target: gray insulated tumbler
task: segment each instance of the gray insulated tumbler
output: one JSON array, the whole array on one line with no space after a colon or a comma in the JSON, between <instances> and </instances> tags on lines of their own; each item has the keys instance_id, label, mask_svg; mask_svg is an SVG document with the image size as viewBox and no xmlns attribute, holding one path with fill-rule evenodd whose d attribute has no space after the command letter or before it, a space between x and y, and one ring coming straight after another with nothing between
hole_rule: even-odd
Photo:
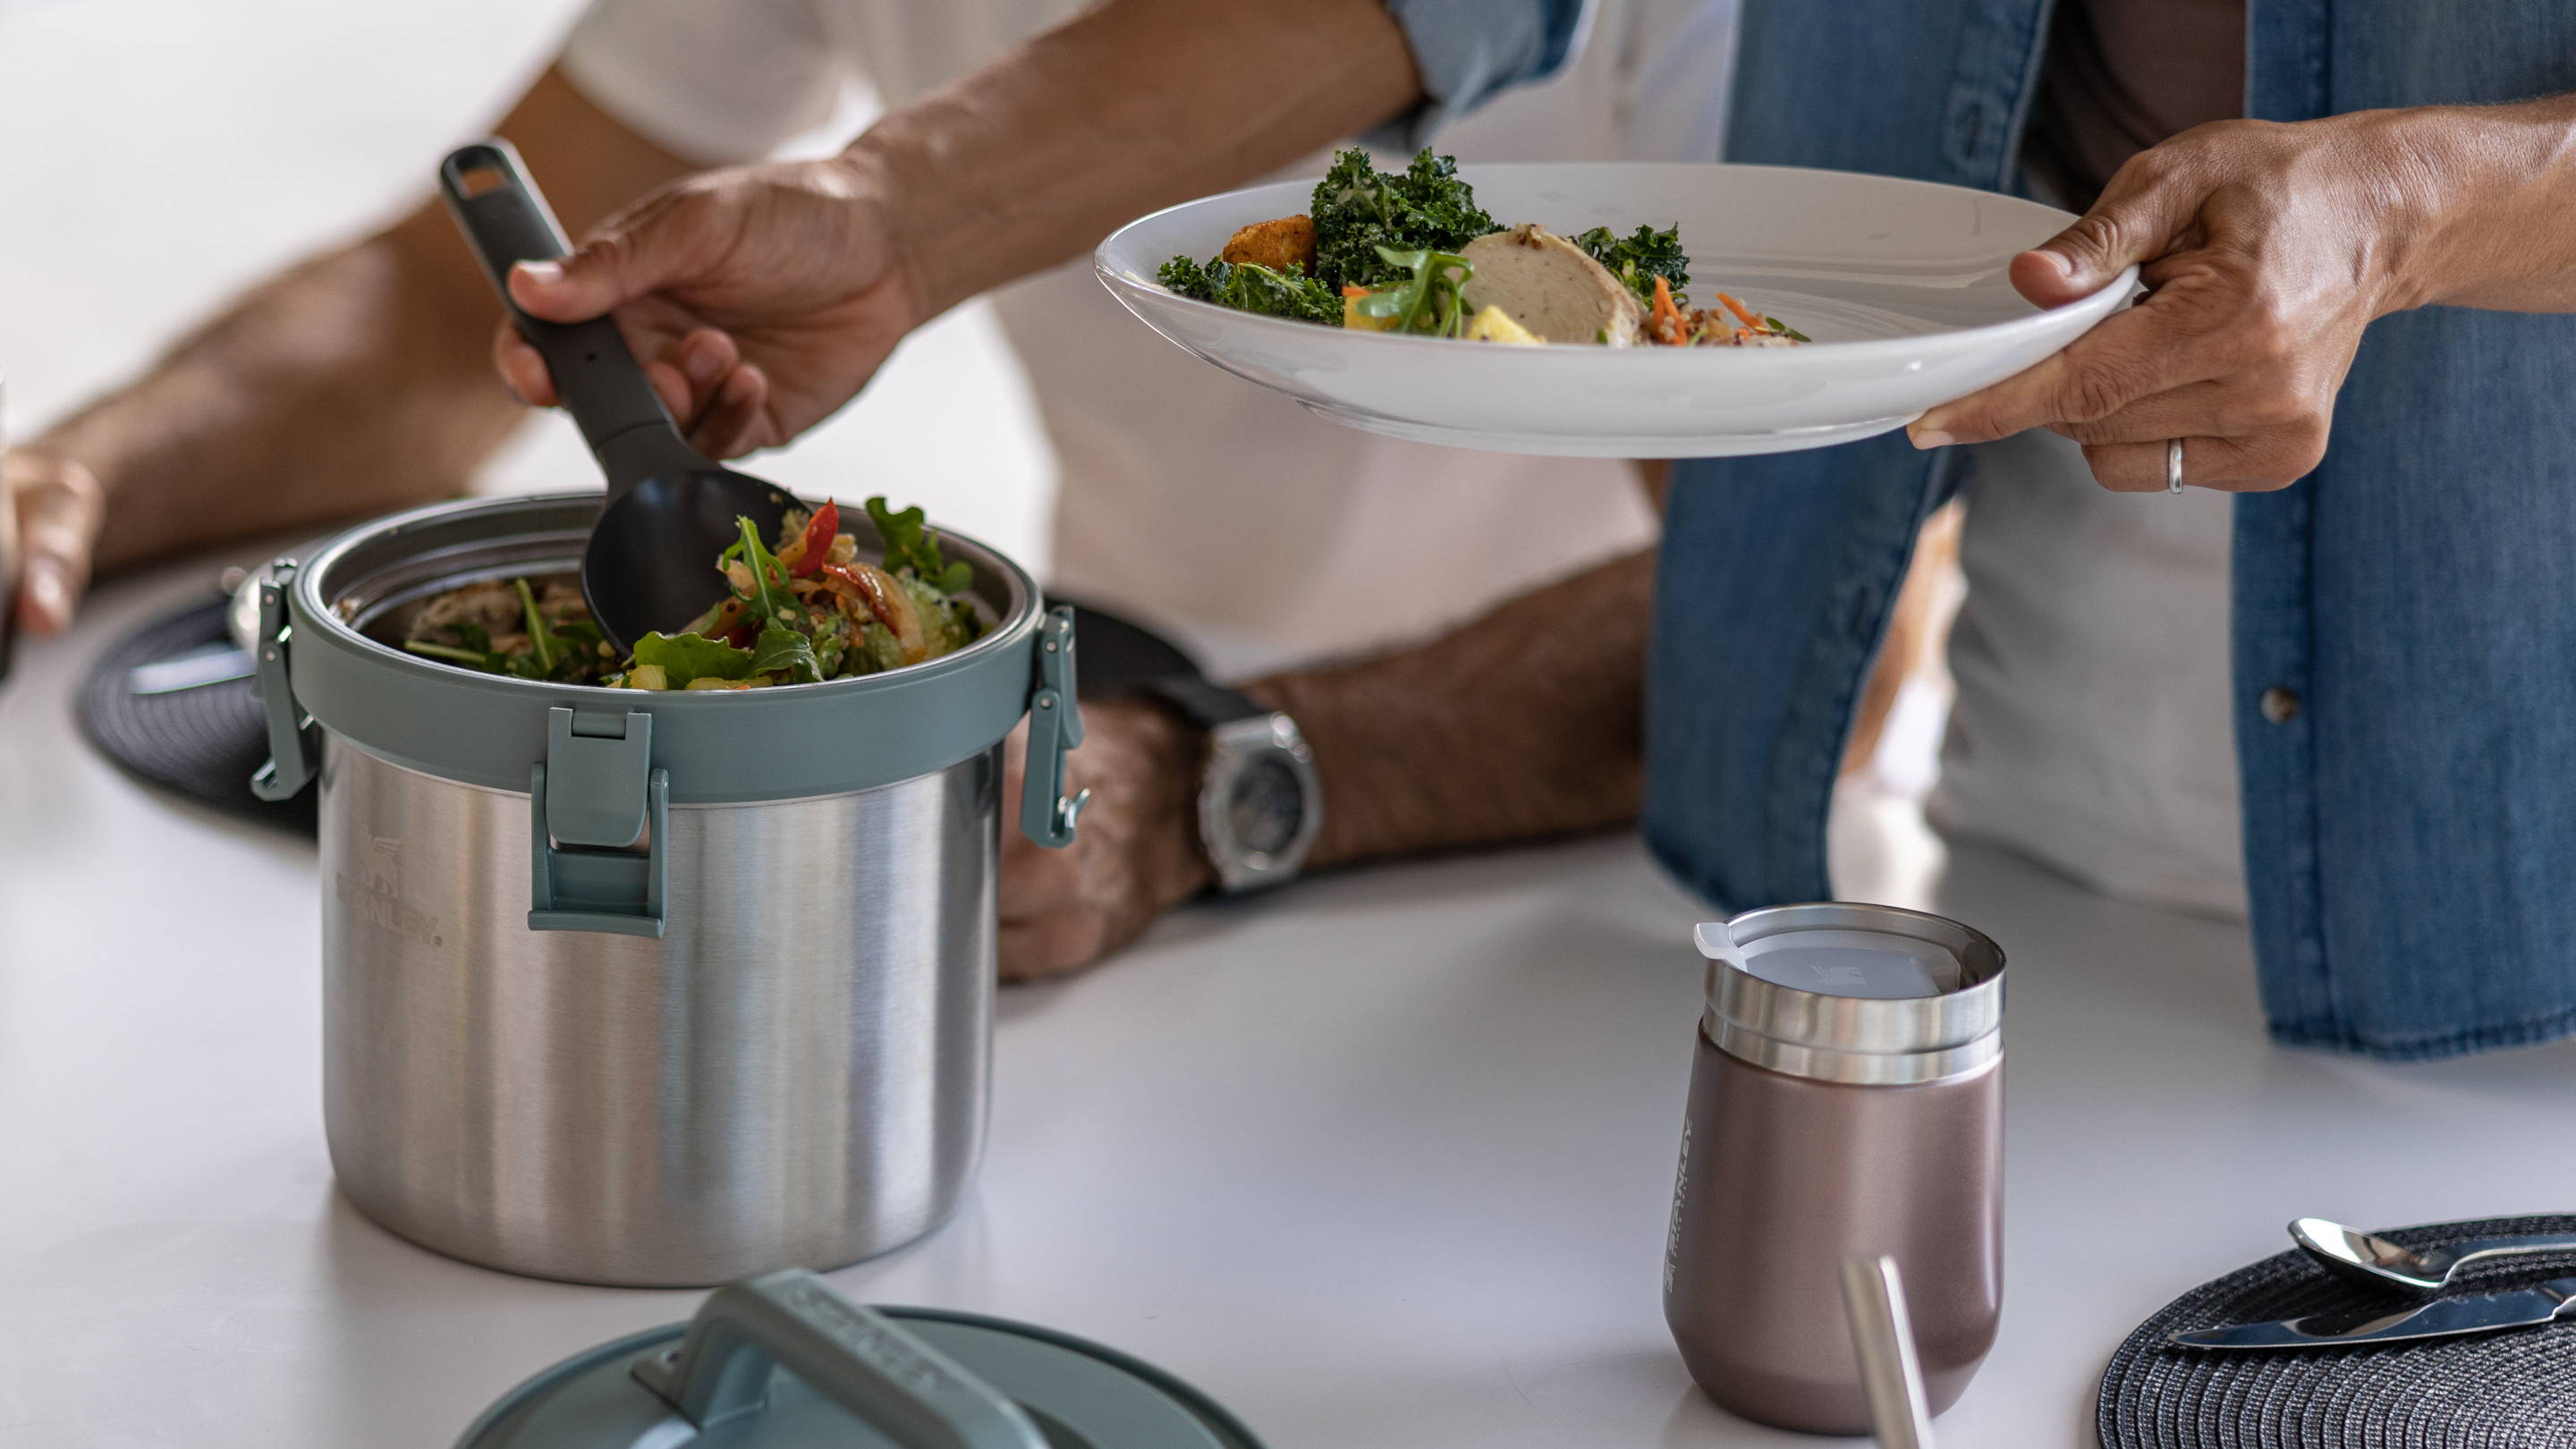
<instances>
[{"instance_id":1,"label":"gray insulated tumbler","mask_svg":"<svg viewBox=\"0 0 2576 1449\"><path fill-rule=\"evenodd\" d=\"M1815 1433L1865 1434L1871 1421L1839 1296L1839 1264L1849 1255L1892 1255L1906 1283L1930 1405L1937 1414L1959 1398L1995 1338L2000 1302L2002 952L1983 934L1938 916L1880 906L1824 902L1759 910L1698 928L1708 986L1684 1128L1664 1277L1666 1314L1689 1372L1721 1407L1758 1422Z\"/></svg>"}]
</instances>

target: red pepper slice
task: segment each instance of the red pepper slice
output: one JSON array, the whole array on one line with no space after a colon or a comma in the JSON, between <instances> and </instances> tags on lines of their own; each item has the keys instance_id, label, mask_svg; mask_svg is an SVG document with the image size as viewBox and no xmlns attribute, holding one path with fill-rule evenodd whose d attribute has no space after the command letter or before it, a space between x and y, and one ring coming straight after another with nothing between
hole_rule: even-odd
<instances>
[{"instance_id":1,"label":"red pepper slice","mask_svg":"<svg viewBox=\"0 0 2576 1449\"><path fill-rule=\"evenodd\" d=\"M817 573L828 557L831 545L838 532L839 519L836 503L827 500L814 513L801 541L801 554L791 573L799 577L809 577Z\"/></svg>"},{"instance_id":2,"label":"red pepper slice","mask_svg":"<svg viewBox=\"0 0 2576 1449\"><path fill-rule=\"evenodd\" d=\"M826 578L843 586L834 591L863 604L890 632L896 628L894 604L884 597L881 587L873 578L845 565L826 564Z\"/></svg>"}]
</instances>

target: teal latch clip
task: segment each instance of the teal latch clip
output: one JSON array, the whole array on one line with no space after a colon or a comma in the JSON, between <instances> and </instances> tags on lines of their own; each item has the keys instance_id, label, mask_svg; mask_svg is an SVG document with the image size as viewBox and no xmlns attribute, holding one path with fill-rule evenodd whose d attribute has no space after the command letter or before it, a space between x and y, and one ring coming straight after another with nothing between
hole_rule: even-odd
<instances>
[{"instance_id":1,"label":"teal latch clip","mask_svg":"<svg viewBox=\"0 0 2576 1449\"><path fill-rule=\"evenodd\" d=\"M548 709L548 757L531 772L531 930L577 931L660 937L664 931L669 775L650 764L651 714L641 711L610 712L557 706Z\"/></svg>"},{"instance_id":2,"label":"teal latch clip","mask_svg":"<svg viewBox=\"0 0 2576 1449\"><path fill-rule=\"evenodd\" d=\"M1073 614L1069 606L1058 605L1049 611L1038 630L1037 677L1028 708L1030 724L1024 765L1021 827L1027 838L1044 847L1061 849L1073 842L1078 816L1092 795L1088 788L1066 798L1066 753L1079 746L1084 735L1076 697Z\"/></svg>"},{"instance_id":3,"label":"teal latch clip","mask_svg":"<svg viewBox=\"0 0 2576 1449\"><path fill-rule=\"evenodd\" d=\"M259 582L259 618L255 660L255 689L262 706L271 756L252 777L251 790L262 800L276 802L293 798L315 777L319 755L319 727L302 712L294 697L288 666L289 630L286 592L295 580L297 561L283 556L272 563Z\"/></svg>"}]
</instances>

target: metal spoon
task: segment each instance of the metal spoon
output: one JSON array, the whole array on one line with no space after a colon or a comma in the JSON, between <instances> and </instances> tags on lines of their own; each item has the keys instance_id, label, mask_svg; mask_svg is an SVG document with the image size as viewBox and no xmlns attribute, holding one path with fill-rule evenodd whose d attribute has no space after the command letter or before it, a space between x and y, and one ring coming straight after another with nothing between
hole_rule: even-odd
<instances>
[{"instance_id":1,"label":"metal spoon","mask_svg":"<svg viewBox=\"0 0 2576 1449\"><path fill-rule=\"evenodd\" d=\"M1842 1296L1871 1419L1873 1435L1880 1449L1935 1449L1929 1408L1897 1263L1888 1255L1846 1257L1841 1264Z\"/></svg>"},{"instance_id":2,"label":"metal spoon","mask_svg":"<svg viewBox=\"0 0 2576 1449\"><path fill-rule=\"evenodd\" d=\"M2439 1292L2461 1266L2486 1259L2558 1251L2576 1251L2576 1234L2493 1237L2451 1246L2413 1249L2329 1220L2311 1217L2294 1220L2287 1228L2294 1241L2325 1269L2355 1282L2421 1295Z\"/></svg>"},{"instance_id":3,"label":"metal spoon","mask_svg":"<svg viewBox=\"0 0 2576 1449\"><path fill-rule=\"evenodd\" d=\"M529 317L508 298L507 275L516 262L559 258L570 249L558 224L507 142L496 139L459 148L442 162L439 179L446 202L522 334L541 352L559 394L607 476L608 498L585 551L580 580L593 617L614 648L625 654L645 632L677 630L723 598L728 590L713 561L739 535L736 517L750 517L765 540L774 537L794 497L772 484L711 462L688 446L610 317L568 326Z\"/></svg>"},{"instance_id":4,"label":"metal spoon","mask_svg":"<svg viewBox=\"0 0 2576 1449\"><path fill-rule=\"evenodd\" d=\"M133 667L127 674L128 692L135 695L159 695L183 692L252 677L256 672L255 652L259 609L259 572L235 566L222 570L217 587L227 600L225 621L228 639L209 643L166 658Z\"/></svg>"}]
</instances>

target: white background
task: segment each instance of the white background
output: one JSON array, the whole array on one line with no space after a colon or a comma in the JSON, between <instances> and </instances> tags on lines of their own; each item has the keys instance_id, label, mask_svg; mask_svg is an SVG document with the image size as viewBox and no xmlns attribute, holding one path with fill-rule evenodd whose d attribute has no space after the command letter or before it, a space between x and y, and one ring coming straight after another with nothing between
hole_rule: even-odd
<instances>
[{"instance_id":1,"label":"white background","mask_svg":"<svg viewBox=\"0 0 2576 1449\"><path fill-rule=\"evenodd\" d=\"M20 438L127 375L234 292L314 249L357 235L425 198L438 156L485 131L543 66L579 6L576 0L446 0L434 5L348 0L0 0L0 376L7 378L7 435ZM809 438L748 466L792 489L852 495L881 490L1042 570L1053 468L1016 366L984 309L969 305L911 339L859 401ZM482 489L522 491L590 484L597 475L567 418L536 418L485 474ZM855 110L837 124L851 132L865 117Z\"/></svg>"}]
</instances>

